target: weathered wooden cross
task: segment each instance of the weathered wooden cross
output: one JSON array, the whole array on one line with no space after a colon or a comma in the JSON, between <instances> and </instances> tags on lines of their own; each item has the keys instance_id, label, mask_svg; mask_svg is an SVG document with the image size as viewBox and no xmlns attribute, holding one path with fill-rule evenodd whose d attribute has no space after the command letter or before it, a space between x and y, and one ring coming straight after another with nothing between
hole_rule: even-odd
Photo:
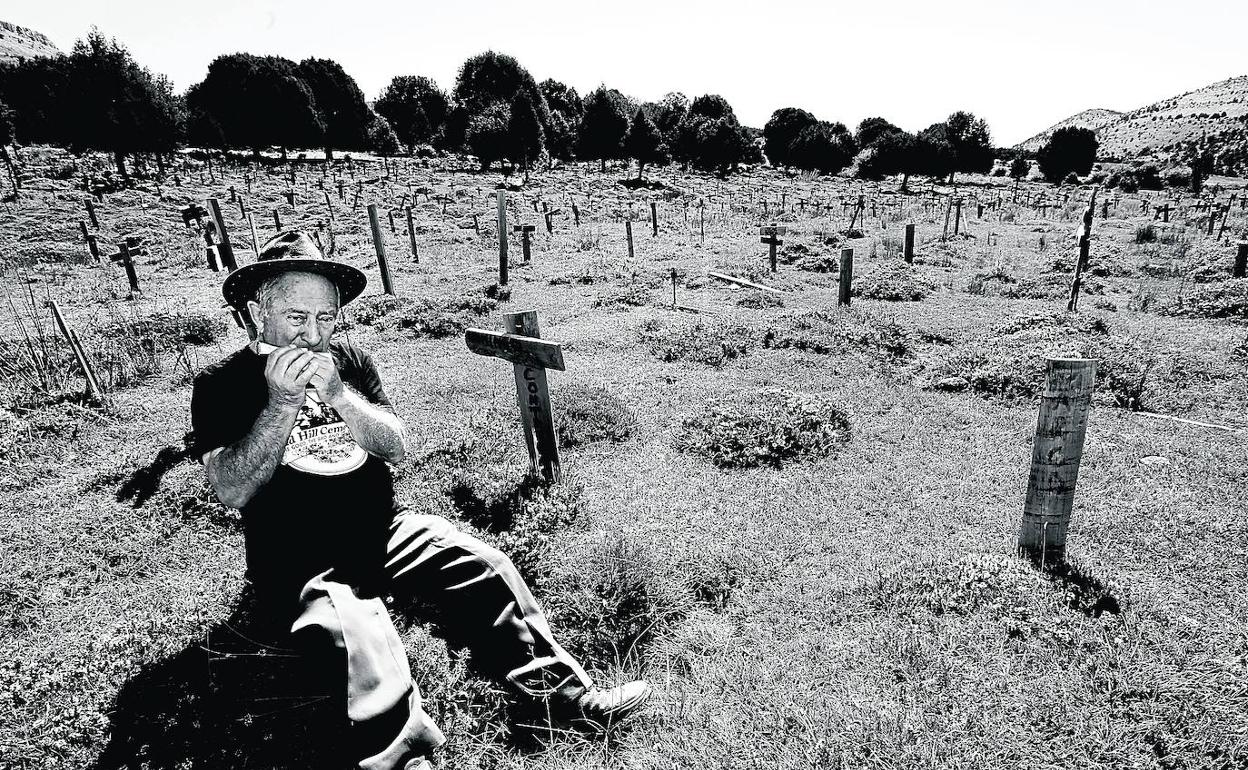
<instances>
[{"instance_id":1,"label":"weathered wooden cross","mask_svg":"<svg viewBox=\"0 0 1248 770\"><path fill-rule=\"evenodd\" d=\"M529 224L518 224L512 226L512 231L521 234L523 260L526 264L530 262L530 236L535 230L535 225Z\"/></svg>"},{"instance_id":2,"label":"weathered wooden cross","mask_svg":"<svg viewBox=\"0 0 1248 770\"><path fill-rule=\"evenodd\" d=\"M204 207L197 204L191 204L180 209L180 213L185 227L190 228L193 222L196 230L202 230L203 226L203 218L209 215Z\"/></svg>"},{"instance_id":3,"label":"weathered wooden cross","mask_svg":"<svg viewBox=\"0 0 1248 770\"><path fill-rule=\"evenodd\" d=\"M536 310L504 314L506 333L473 328L466 330L465 337L468 348L476 354L500 358L513 363L520 417L533 472L540 475L548 482L561 482L561 471L557 440L546 374L546 369L565 370L561 346L557 343L541 339Z\"/></svg>"},{"instance_id":4,"label":"weathered wooden cross","mask_svg":"<svg viewBox=\"0 0 1248 770\"><path fill-rule=\"evenodd\" d=\"M123 264L132 294L141 294L133 259L136 257L145 256L149 253L142 243L142 239L134 236L126 236L122 242L118 243L119 252L109 257L111 261Z\"/></svg>"},{"instance_id":5,"label":"weathered wooden cross","mask_svg":"<svg viewBox=\"0 0 1248 770\"><path fill-rule=\"evenodd\" d=\"M787 232L786 226L769 225L760 228L760 242L769 246L769 263L771 272L777 272L777 247L783 244L782 238Z\"/></svg>"}]
</instances>

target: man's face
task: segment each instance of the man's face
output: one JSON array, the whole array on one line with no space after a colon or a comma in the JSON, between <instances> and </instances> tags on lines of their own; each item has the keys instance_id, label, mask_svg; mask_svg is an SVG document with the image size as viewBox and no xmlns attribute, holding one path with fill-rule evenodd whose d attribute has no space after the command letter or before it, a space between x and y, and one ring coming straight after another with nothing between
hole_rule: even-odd
<instances>
[{"instance_id":1,"label":"man's face","mask_svg":"<svg viewBox=\"0 0 1248 770\"><path fill-rule=\"evenodd\" d=\"M335 285L326 277L311 273L293 272L280 275L272 287L271 295L263 305L255 301L248 301L248 308L257 327L260 340L276 346L291 345L325 353L335 327L338 311L338 295Z\"/></svg>"}]
</instances>

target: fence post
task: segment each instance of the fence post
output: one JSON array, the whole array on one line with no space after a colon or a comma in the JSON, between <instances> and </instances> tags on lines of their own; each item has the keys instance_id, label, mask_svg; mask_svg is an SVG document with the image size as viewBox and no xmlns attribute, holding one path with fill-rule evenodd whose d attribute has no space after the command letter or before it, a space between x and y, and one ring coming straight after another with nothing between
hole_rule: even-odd
<instances>
[{"instance_id":1,"label":"fence post","mask_svg":"<svg viewBox=\"0 0 1248 770\"><path fill-rule=\"evenodd\" d=\"M1072 511L1078 472L1085 440L1088 416L1097 362L1090 359L1046 359L1046 385L1041 394L1027 491L1018 539L1018 551L1042 568L1063 562L1065 558L1066 535Z\"/></svg>"},{"instance_id":2,"label":"fence post","mask_svg":"<svg viewBox=\"0 0 1248 770\"><path fill-rule=\"evenodd\" d=\"M1248 272L1248 241L1240 240L1237 245L1237 253L1233 269L1233 277L1238 278L1244 278Z\"/></svg>"},{"instance_id":3,"label":"fence post","mask_svg":"<svg viewBox=\"0 0 1248 770\"><path fill-rule=\"evenodd\" d=\"M913 222L905 225L904 238L904 246L903 255L906 263L912 263L914 255L915 232L916 226Z\"/></svg>"},{"instance_id":4,"label":"fence post","mask_svg":"<svg viewBox=\"0 0 1248 770\"><path fill-rule=\"evenodd\" d=\"M499 285L506 285L508 281L508 270L507 241L508 235L506 227L506 191L500 188L496 191L499 247Z\"/></svg>"}]
</instances>

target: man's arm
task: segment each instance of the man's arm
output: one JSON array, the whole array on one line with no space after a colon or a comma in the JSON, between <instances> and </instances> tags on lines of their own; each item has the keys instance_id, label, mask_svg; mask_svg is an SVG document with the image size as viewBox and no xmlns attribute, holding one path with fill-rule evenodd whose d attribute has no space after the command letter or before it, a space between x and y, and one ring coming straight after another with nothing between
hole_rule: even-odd
<instances>
[{"instance_id":1,"label":"man's arm","mask_svg":"<svg viewBox=\"0 0 1248 770\"><path fill-rule=\"evenodd\" d=\"M314 353L289 346L271 353L265 367L265 375L269 388L268 402L249 432L235 443L213 450L204 459L210 484L222 503L238 509L252 499L258 490L272 478L304 400L304 389L318 369Z\"/></svg>"},{"instance_id":2,"label":"man's arm","mask_svg":"<svg viewBox=\"0 0 1248 770\"><path fill-rule=\"evenodd\" d=\"M354 439L365 451L393 463L398 463L405 456L407 448L406 430L401 420L392 412L367 400L344 385L332 356L327 353L317 353L319 368L311 380L324 402L337 411L347 425Z\"/></svg>"},{"instance_id":3,"label":"man's arm","mask_svg":"<svg viewBox=\"0 0 1248 770\"><path fill-rule=\"evenodd\" d=\"M369 402L344 386L340 395L328 401L329 405L337 411L349 428L354 439L363 449L392 463L398 463L404 458L407 448L406 430L402 422L395 414Z\"/></svg>"}]
</instances>

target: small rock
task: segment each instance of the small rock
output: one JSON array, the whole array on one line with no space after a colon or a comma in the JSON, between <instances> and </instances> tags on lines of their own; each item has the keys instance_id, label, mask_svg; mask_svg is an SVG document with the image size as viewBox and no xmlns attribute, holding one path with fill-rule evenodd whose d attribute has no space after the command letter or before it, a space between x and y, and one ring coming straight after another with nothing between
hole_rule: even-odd
<instances>
[{"instance_id":1,"label":"small rock","mask_svg":"<svg viewBox=\"0 0 1248 770\"><path fill-rule=\"evenodd\" d=\"M1143 464L1153 466L1165 466L1170 464L1170 462L1167 458L1160 456L1145 456L1139 461Z\"/></svg>"},{"instance_id":2,"label":"small rock","mask_svg":"<svg viewBox=\"0 0 1248 770\"><path fill-rule=\"evenodd\" d=\"M937 390L955 392L964 390L969 386L969 382L964 378L956 376L951 376L935 381L934 386Z\"/></svg>"}]
</instances>

